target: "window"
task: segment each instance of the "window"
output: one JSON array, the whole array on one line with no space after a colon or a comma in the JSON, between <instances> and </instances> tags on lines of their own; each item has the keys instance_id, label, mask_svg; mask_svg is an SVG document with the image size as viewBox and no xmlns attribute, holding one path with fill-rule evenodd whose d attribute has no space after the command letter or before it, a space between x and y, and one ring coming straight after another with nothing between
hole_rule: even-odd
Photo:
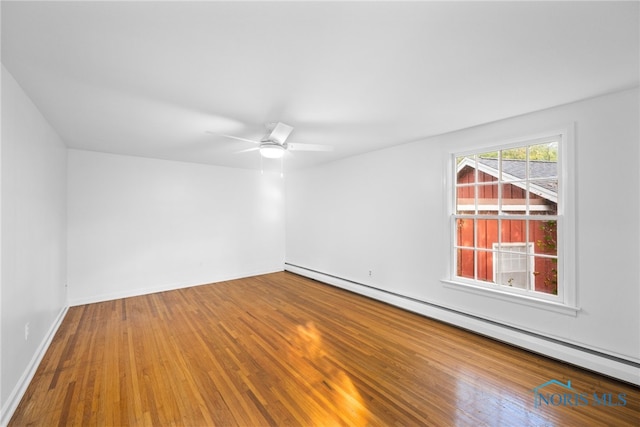
<instances>
[{"instance_id":1,"label":"window","mask_svg":"<svg viewBox=\"0 0 640 427\"><path fill-rule=\"evenodd\" d=\"M512 144L453 154L451 159L453 172L451 224L452 248L452 262L451 281L455 283L532 299L545 300L572 306L574 293L565 273L567 253L572 235L564 230L567 201L567 133L557 134Z\"/></svg>"},{"instance_id":2,"label":"window","mask_svg":"<svg viewBox=\"0 0 640 427\"><path fill-rule=\"evenodd\" d=\"M529 284L534 282L528 276L534 272L534 265L531 258L526 255L533 252L533 245L521 243L493 243L494 252L493 261L493 282L523 289L528 289ZM504 249L509 248L508 252L499 252L501 245ZM526 264L529 260L529 265Z\"/></svg>"}]
</instances>

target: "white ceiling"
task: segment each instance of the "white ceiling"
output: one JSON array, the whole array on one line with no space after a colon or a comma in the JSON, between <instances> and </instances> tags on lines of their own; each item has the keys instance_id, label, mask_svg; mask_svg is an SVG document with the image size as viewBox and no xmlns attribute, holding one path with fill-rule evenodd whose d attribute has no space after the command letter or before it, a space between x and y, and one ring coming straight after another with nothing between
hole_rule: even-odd
<instances>
[{"instance_id":1,"label":"white ceiling","mask_svg":"<svg viewBox=\"0 0 640 427\"><path fill-rule=\"evenodd\" d=\"M70 148L246 168L260 168L258 152L237 153L252 145L205 132L260 139L266 122L282 121L296 128L288 141L334 145L332 153L294 152L286 156L287 167L305 167L639 85L639 2L114 2L2 2L2 61Z\"/></svg>"}]
</instances>

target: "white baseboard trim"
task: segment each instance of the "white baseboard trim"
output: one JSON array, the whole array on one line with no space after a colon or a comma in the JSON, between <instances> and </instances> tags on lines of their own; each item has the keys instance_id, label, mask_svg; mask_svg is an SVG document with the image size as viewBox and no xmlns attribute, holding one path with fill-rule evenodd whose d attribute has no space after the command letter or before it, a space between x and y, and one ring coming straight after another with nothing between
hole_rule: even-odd
<instances>
[{"instance_id":1,"label":"white baseboard trim","mask_svg":"<svg viewBox=\"0 0 640 427\"><path fill-rule=\"evenodd\" d=\"M75 298L69 298L69 306L76 306L114 300L125 298L138 296L180 289L207 284L239 279L254 276L279 272L283 271L283 267L279 266L270 269L255 271L232 275L213 277L201 280L195 280L180 282L167 283L156 286L148 287L143 287L115 292L96 295L87 297Z\"/></svg>"},{"instance_id":2,"label":"white baseboard trim","mask_svg":"<svg viewBox=\"0 0 640 427\"><path fill-rule=\"evenodd\" d=\"M578 366L608 376L633 384L640 386L640 364L618 358L540 335L473 316L444 307L386 291L299 266L285 263L285 270L306 277L384 302L394 306L468 330L540 354Z\"/></svg>"},{"instance_id":3,"label":"white baseboard trim","mask_svg":"<svg viewBox=\"0 0 640 427\"><path fill-rule=\"evenodd\" d=\"M69 307L66 306L61 309L47 333L38 347L27 367L9 396L5 404L2 408L0 414L0 426L4 427L7 426L25 393L53 339L63 320L67 312Z\"/></svg>"}]
</instances>

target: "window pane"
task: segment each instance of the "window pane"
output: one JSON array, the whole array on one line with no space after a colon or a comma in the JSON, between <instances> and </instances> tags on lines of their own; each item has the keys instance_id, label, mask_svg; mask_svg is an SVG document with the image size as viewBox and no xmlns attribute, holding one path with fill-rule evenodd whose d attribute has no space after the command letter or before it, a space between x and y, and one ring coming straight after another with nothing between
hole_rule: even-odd
<instances>
[{"instance_id":1,"label":"window pane","mask_svg":"<svg viewBox=\"0 0 640 427\"><path fill-rule=\"evenodd\" d=\"M458 249L457 252L457 263L456 268L457 276L467 278L474 279L474 250Z\"/></svg>"},{"instance_id":2,"label":"window pane","mask_svg":"<svg viewBox=\"0 0 640 427\"><path fill-rule=\"evenodd\" d=\"M531 163L530 173L531 172L530 177L534 179L542 177L557 177L558 175L557 163L558 159L558 142L549 142L551 143L546 143L529 146L529 159Z\"/></svg>"},{"instance_id":3,"label":"window pane","mask_svg":"<svg viewBox=\"0 0 640 427\"><path fill-rule=\"evenodd\" d=\"M557 215L558 187L558 183L557 179L548 179L546 180L540 180L532 181L529 186L529 193L530 213L536 215L540 214L553 215Z\"/></svg>"},{"instance_id":4,"label":"window pane","mask_svg":"<svg viewBox=\"0 0 640 427\"><path fill-rule=\"evenodd\" d=\"M517 147L509 149L501 150L501 156L503 160L526 160L527 148L523 146L524 147Z\"/></svg>"},{"instance_id":5,"label":"window pane","mask_svg":"<svg viewBox=\"0 0 640 427\"><path fill-rule=\"evenodd\" d=\"M553 220L549 220L547 221L530 221L530 227L529 231L530 241L535 244L535 253L549 255L557 255L557 221Z\"/></svg>"},{"instance_id":6,"label":"window pane","mask_svg":"<svg viewBox=\"0 0 640 427\"><path fill-rule=\"evenodd\" d=\"M501 180L506 182L515 181L523 181L527 179L526 168L527 163L525 159L503 158L501 161Z\"/></svg>"},{"instance_id":7,"label":"window pane","mask_svg":"<svg viewBox=\"0 0 640 427\"><path fill-rule=\"evenodd\" d=\"M456 180L457 184L470 184L475 183L475 156L464 156L456 158L456 166L457 176Z\"/></svg>"},{"instance_id":8,"label":"window pane","mask_svg":"<svg viewBox=\"0 0 640 427\"><path fill-rule=\"evenodd\" d=\"M501 209L503 213L522 214L526 214L526 183L522 182L516 183L507 183L501 184L502 192L502 196L501 203L502 201Z\"/></svg>"},{"instance_id":9,"label":"window pane","mask_svg":"<svg viewBox=\"0 0 640 427\"><path fill-rule=\"evenodd\" d=\"M519 243L526 243L526 221L522 220L500 220L500 236L501 242L505 245L501 245L499 249L504 251L504 247L510 246L509 244L514 242Z\"/></svg>"},{"instance_id":10,"label":"window pane","mask_svg":"<svg viewBox=\"0 0 640 427\"><path fill-rule=\"evenodd\" d=\"M456 222L456 228L457 232L456 239L456 246L463 247L467 247L474 248L474 219L471 218L467 219L458 218Z\"/></svg>"},{"instance_id":11,"label":"window pane","mask_svg":"<svg viewBox=\"0 0 640 427\"><path fill-rule=\"evenodd\" d=\"M498 194L498 184L478 184L478 213L493 214L497 213L498 209L498 201L499 203Z\"/></svg>"},{"instance_id":12,"label":"window pane","mask_svg":"<svg viewBox=\"0 0 640 427\"><path fill-rule=\"evenodd\" d=\"M495 253L491 251L486 251L478 250L476 254L477 260L477 280L494 283L494 273L493 258Z\"/></svg>"},{"instance_id":13,"label":"window pane","mask_svg":"<svg viewBox=\"0 0 640 427\"><path fill-rule=\"evenodd\" d=\"M499 151L492 151L488 152L477 154L477 158L480 160L481 159L492 159L496 161L497 163L499 153L497 152Z\"/></svg>"},{"instance_id":14,"label":"window pane","mask_svg":"<svg viewBox=\"0 0 640 427\"><path fill-rule=\"evenodd\" d=\"M458 186L456 189L456 213L475 213L475 186L470 186Z\"/></svg>"},{"instance_id":15,"label":"window pane","mask_svg":"<svg viewBox=\"0 0 640 427\"><path fill-rule=\"evenodd\" d=\"M537 257L533 257L534 268L533 275L535 279L534 290L540 292L555 295L557 295L558 281L558 263L557 258Z\"/></svg>"},{"instance_id":16,"label":"window pane","mask_svg":"<svg viewBox=\"0 0 640 427\"><path fill-rule=\"evenodd\" d=\"M478 182L482 183L483 182L487 183L490 182L497 182L499 175L499 167L498 152L491 152L487 153L480 154L476 157L477 161L478 173Z\"/></svg>"},{"instance_id":17,"label":"window pane","mask_svg":"<svg viewBox=\"0 0 640 427\"><path fill-rule=\"evenodd\" d=\"M489 249L493 248L493 245L498 242L498 220L496 219L492 220L488 219L478 219L477 222L477 240L476 240L478 248L485 248Z\"/></svg>"}]
</instances>

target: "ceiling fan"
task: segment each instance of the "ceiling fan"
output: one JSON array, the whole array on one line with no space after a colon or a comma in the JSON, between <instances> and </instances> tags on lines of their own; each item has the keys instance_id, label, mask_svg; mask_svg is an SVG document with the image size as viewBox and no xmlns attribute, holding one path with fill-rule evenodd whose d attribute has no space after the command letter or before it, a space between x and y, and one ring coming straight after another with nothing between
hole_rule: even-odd
<instances>
[{"instance_id":1,"label":"ceiling fan","mask_svg":"<svg viewBox=\"0 0 640 427\"><path fill-rule=\"evenodd\" d=\"M259 150L262 157L273 159L282 158L287 151L332 151L334 146L320 144L288 143L287 140L293 129L293 127L280 122L267 124L267 133L258 141L248 139L230 135L222 135L228 138L258 144L258 147L246 151Z\"/></svg>"}]
</instances>

